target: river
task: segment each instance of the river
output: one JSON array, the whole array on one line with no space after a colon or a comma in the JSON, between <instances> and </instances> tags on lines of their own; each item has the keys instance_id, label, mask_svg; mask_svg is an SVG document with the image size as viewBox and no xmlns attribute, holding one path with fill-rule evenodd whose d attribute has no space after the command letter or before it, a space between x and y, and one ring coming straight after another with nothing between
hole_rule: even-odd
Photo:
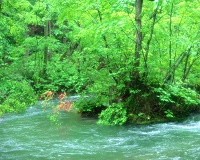
<instances>
[{"instance_id":1,"label":"river","mask_svg":"<svg viewBox=\"0 0 200 160\"><path fill-rule=\"evenodd\" d=\"M26 112L18 114L10 113L0 117L0 160L52 160L50 159L63 160L69 159L72 160L121 160L200 160L200 115L193 115L183 122L154 124L148 125L135 125L113 126L96 125L96 119L83 118L74 111L70 112L61 112L59 120L63 124L59 126L52 124L47 116L49 113L42 110L39 104L28 108Z\"/></svg>"}]
</instances>

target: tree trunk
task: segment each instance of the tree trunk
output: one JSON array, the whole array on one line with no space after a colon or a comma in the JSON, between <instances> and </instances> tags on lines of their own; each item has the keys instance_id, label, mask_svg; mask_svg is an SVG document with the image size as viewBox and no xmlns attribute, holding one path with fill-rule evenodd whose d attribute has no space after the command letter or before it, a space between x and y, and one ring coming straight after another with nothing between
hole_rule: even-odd
<instances>
[{"instance_id":1,"label":"tree trunk","mask_svg":"<svg viewBox=\"0 0 200 160\"><path fill-rule=\"evenodd\" d=\"M183 61L187 54L190 52L191 48L191 47L186 51L182 52L181 54L174 63L171 67L172 68L169 68L168 72L167 72L165 77L164 80L165 83L170 82L171 82L170 79L171 81L171 76L173 76L172 73L176 73L175 72L178 67Z\"/></svg>"},{"instance_id":2,"label":"tree trunk","mask_svg":"<svg viewBox=\"0 0 200 160\"><path fill-rule=\"evenodd\" d=\"M172 37L172 21L173 7L173 2L171 5L170 16L169 31L169 39L170 37L169 44L169 62L170 76L168 77L168 81L172 83L174 80L175 72L175 68L172 68L172 39L171 41Z\"/></svg>"},{"instance_id":3,"label":"tree trunk","mask_svg":"<svg viewBox=\"0 0 200 160\"><path fill-rule=\"evenodd\" d=\"M156 19L158 10L158 6L160 5L157 5L157 6L153 13L151 17L152 21L151 27L150 34L149 38L146 44L144 56L144 67L145 71L143 77L144 78L146 78L148 75L148 63L147 65L148 60L149 50L151 41L153 37L155 24L156 23Z\"/></svg>"},{"instance_id":4,"label":"tree trunk","mask_svg":"<svg viewBox=\"0 0 200 160\"><path fill-rule=\"evenodd\" d=\"M142 48L142 39L143 41L142 34L142 30L141 32L142 26L142 15L141 17L142 10L143 0L136 0L136 11L135 20L137 29L136 32L136 38L135 51L135 55L134 70L134 74L133 74L135 81L139 81L139 71L138 67L140 66L140 56Z\"/></svg>"},{"instance_id":5,"label":"tree trunk","mask_svg":"<svg viewBox=\"0 0 200 160\"><path fill-rule=\"evenodd\" d=\"M188 56L186 58L185 67L184 68L184 72L182 77L182 81L184 82L188 76L192 67L196 61L196 59L197 61L199 57L198 56L200 53L200 49L198 49L197 53L197 57L193 59L189 64L188 60L189 62L189 56L191 55L190 50L191 52L191 48L189 48L188 52Z\"/></svg>"},{"instance_id":6,"label":"tree trunk","mask_svg":"<svg viewBox=\"0 0 200 160\"><path fill-rule=\"evenodd\" d=\"M48 56L48 44L49 43L45 42L44 53L44 59L43 63L44 61L43 68L43 75L46 75L47 70ZM47 21L44 28L44 35L46 42L48 38L49 26L49 22Z\"/></svg>"}]
</instances>

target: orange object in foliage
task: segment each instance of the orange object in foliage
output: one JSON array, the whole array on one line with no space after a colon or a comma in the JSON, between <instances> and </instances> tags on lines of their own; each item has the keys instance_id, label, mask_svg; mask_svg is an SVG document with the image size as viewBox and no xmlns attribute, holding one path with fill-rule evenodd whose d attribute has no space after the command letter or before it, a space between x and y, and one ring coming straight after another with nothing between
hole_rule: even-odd
<instances>
[{"instance_id":1,"label":"orange object in foliage","mask_svg":"<svg viewBox=\"0 0 200 160\"><path fill-rule=\"evenodd\" d=\"M53 95L53 92L51 91L47 91L46 96L48 97Z\"/></svg>"},{"instance_id":2,"label":"orange object in foliage","mask_svg":"<svg viewBox=\"0 0 200 160\"><path fill-rule=\"evenodd\" d=\"M62 109L69 112L72 107L72 101L69 101L65 102L61 102L57 107L59 110Z\"/></svg>"},{"instance_id":3,"label":"orange object in foliage","mask_svg":"<svg viewBox=\"0 0 200 160\"><path fill-rule=\"evenodd\" d=\"M58 97L60 100L60 101L64 100L62 99L66 97L66 92L63 93L58 96Z\"/></svg>"}]
</instances>

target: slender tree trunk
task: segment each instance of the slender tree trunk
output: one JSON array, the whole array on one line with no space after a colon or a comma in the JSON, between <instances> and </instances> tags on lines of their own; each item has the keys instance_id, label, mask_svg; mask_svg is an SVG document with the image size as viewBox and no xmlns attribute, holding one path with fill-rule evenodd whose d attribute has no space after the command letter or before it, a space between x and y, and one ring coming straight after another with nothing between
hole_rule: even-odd
<instances>
[{"instance_id":1,"label":"slender tree trunk","mask_svg":"<svg viewBox=\"0 0 200 160\"><path fill-rule=\"evenodd\" d=\"M183 76L182 80L184 81L186 78L187 66L188 66L190 54L188 53L186 56L185 63L183 71Z\"/></svg>"},{"instance_id":2,"label":"slender tree trunk","mask_svg":"<svg viewBox=\"0 0 200 160\"><path fill-rule=\"evenodd\" d=\"M135 53L135 57L134 68L135 66L134 71L134 75L133 73L135 81L139 81L139 71L138 67L140 66L140 56L142 48L142 39L143 41L142 34L142 30L141 32L142 26L142 17L141 13L142 13L143 0L136 0L136 11L135 20L137 29L136 32L136 36Z\"/></svg>"},{"instance_id":3,"label":"slender tree trunk","mask_svg":"<svg viewBox=\"0 0 200 160\"><path fill-rule=\"evenodd\" d=\"M158 4L152 15L150 19L152 19L151 29L150 31L150 35L145 48L144 61L144 66L145 72L143 76L143 78L146 78L148 75L148 63L147 65L148 60L149 50L151 41L153 37L155 24L156 23L156 19L159 5Z\"/></svg>"},{"instance_id":4,"label":"slender tree trunk","mask_svg":"<svg viewBox=\"0 0 200 160\"><path fill-rule=\"evenodd\" d=\"M191 47L186 51L182 52L180 56L177 58L176 62L174 62L174 63L168 71L164 79L164 81L165 83L170 82L172 74L172 69L174 74L175 72L178 67L183 61L187 54L190 52L191 48Z\"/></svg>"},{"instance_id":5,"label":"slender tree trunk","mask_svg":"<svg viewBox=\"0 0 200 160\"><path fill-rule=\"evenodd\" d=\"M184 82L188 76L193 65L197 59L194 59L189 66L183 76L182 81Z\"/></svg>"},{"instance_id":6,"label":"slender tree trunk","mask_svg":"<svg viewBox=\"0 0 200 160\"><path fill-rule=\"evenodd\" d=\"M48 22L48 36L51 37L52 33L52 22L50 19ZM50 61L52 59L53 53L52 49L51 48L48 54L48 61Z\"/></svg>"},{"instance_id":7,"label":"slender tree trunk","mask_svg":"<svg viewBox=\"0 0 200 160\"><path fill-rule=\"evenodd\" d=\"M49 43L45 42L44 53L44 59L43 63L44 61L43 70L43 75L46 75L47 70L48 56L48 44ZM48 40L49 26L49 22L47 21L44 28L44 35L46 42Z\"/></svg>"},{"instance_id":8,"label":"slender tree trunk","mask_svg":"<svg viewBox=\"0 0 200 160\"><path fill-rule=\"evenodd\" d=\"M175 68L172 68L172 39L171 41L172 35L172 21L173 7L173 2L171 5L170 16L169 31L169 39L170 37L169 44L169 62L170 76L168 77L168 81L171 82L173 82L174 77L175 75L174 76L175 72Z\"/></svg>"},{"instance_id":9,"label":"slender tree trunk","mask_svg":"<svg viewBox=\"0 0 200 160\"><path fill-rule=\"evenodd\" d=\"M191 54L190 55L191 48L189 48L188 52L189 52L186 58L186 60L183 73L182 80L184 82L188 76L192 67L198 58L198 56L200 53L200 49L198 49L197 53L197 57L195 58L189 63L189 57Z\"/></svg>"}]
</instances>

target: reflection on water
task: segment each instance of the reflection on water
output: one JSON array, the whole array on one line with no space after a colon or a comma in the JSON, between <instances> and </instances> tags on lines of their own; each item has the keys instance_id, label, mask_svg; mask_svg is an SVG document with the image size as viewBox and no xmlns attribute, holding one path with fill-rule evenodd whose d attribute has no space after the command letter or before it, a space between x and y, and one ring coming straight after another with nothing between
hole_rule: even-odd
<instances>
[{"instance_id":1,"label":"reflection on water","mask_svg":"<svg viewBox=\"0 0 200 160\"><path fill-rule=\"evenodd\" d=\"M32 159L55 159L66 160L64 159L77 160L91 159L100 160L110 159L121 160L153 160L157 159L164 160L198 160L200 156L200 115L193 116L181 123L166 123L150 125L141 125L111 126L97 125L95 119L82 118L75 112L61 112L60 116L61 126L56 126L49 121L47 112L43 112L39 106L32 107L29 107L25 113L17 114L7 114L0 118L0 160L11 159L15 160Z\"/></svg>"}]
</instances>

